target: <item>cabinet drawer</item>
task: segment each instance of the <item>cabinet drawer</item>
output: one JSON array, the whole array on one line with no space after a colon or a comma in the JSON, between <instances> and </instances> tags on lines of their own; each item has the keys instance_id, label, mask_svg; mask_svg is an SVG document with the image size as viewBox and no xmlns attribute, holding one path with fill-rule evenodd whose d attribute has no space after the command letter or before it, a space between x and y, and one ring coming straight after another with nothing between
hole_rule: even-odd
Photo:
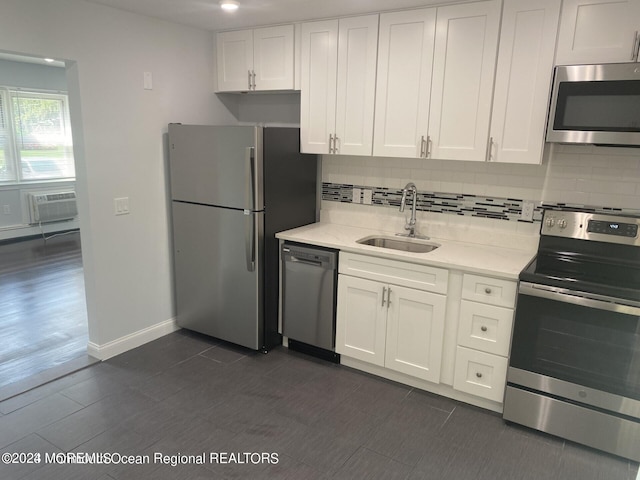
<instances>
[{"instance_id":1,"label":"cabinet drawer","mask_svg":"<svg viewBox=\"0 0 640 480\"><path fill-rule=\"evenodd\" d=\"M506 357L508 353L513 321L513 310L511 309L462 300L460 311L458 335L458 344L481 351Z\"/></svg>"},{"instance_id":2,"label":"cabinet drawer","mask_svg":"<svg viewBox=\"0 0 640 480\"><path fill-rule=\"evenodd\" d=\"M454 378L454 389L501 403L502 404L506 380L507 368L507 358L457 346Z\"/></svg>"},{"instance_id":3,"label":"cabinet drawer","mask_svg":"<svg viewBox=\"0 0 640 480\"><path fill-rule=\"evenodd\" d=\"M515 304L517 285L515 281L505 280L469 274L465 274L463 280L462 298L478 302L505 307L513 308Z\"/></svg>"},{"instance_id":4,"label":"cabinet drawer","mask_svg":"<svg viewBox=\"0 0 640 480\"><path fill-rule=\"evenodd\" d=\"M445 269L369 256L349 253L341 253L339 263L339 273L416 289L438 293L446 294L448 282L448 270Z\"/></svg>"}]
</instances>

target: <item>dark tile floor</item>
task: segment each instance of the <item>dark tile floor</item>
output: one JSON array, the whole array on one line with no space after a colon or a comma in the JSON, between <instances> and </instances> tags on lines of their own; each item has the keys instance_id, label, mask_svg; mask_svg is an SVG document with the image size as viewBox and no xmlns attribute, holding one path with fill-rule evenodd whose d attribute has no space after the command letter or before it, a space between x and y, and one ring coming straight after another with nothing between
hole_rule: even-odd
<instances>
[{"instance_id":1,"label":"dark tile floor","mask_svg":"<svg viewBox=\"0 0 640 480\"><path fill-rule=\"evenodd\" d=\"M481 479L636 480L638 464L505 423L498 415L280 348L265 355L222 344L205 337L180 331L0 403L0 453L40 454L40 463L0 464L0 479L92 480L233 479ZM95 465L80 463L59 465L46 462L52 455L71 453L127 454L150 463L129 466L120 461ZM227 461L212 461L210 454L216 454ZM204 452L205 462L197 463Z\"/></svg>"}]
</instances>

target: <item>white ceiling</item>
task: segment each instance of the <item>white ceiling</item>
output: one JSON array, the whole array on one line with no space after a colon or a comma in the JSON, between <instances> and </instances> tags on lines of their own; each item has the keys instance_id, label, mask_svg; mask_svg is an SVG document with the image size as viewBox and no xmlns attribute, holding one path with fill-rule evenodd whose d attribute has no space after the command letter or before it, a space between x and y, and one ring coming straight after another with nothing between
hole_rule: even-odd
<instances>
[{"instance_id":1,"label":"white ceiling","mask_svg":"<svg viewBox=\"0 0 640 480\"><path fill-rule=\"evenodd\" d=\"M293 22L312 19L331 18L371 12L400 9L442 3L442 0L238 0L241 8L231 13L222 11L217 0L86 0L86 1L183 24L214 31Z\"/></svg>"}]
</instances>

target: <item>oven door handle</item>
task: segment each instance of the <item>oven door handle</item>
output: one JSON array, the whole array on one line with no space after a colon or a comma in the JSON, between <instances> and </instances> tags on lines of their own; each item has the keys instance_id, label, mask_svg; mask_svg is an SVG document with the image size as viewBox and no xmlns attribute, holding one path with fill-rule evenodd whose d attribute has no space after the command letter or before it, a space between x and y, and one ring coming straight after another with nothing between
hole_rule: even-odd
<instances>
[{"instance_id":1,"label":"oven door handle","mask_svg":"<svg viewBox=\"0 0 640 480\"><path fill-rule=\"evenodd\" d=\"M640 316L640 303L636 302L617 299L613 297L592 294L544 285L535 284L527 282L520 282L519 293L526 295L558 301L622 314Z\"/></svg>"}]
</instances>

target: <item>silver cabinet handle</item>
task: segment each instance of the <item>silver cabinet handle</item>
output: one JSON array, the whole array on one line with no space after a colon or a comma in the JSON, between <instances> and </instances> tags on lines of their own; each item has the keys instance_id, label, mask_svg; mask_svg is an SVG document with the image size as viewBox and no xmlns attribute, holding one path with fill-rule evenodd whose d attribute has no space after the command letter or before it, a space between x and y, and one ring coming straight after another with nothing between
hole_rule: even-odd
<instances>
[{"instance_id":1,"label":"silver cabinet handle","mask_svg":"<svg viewBox=\"0 0 640 480\"><path fill-rule=\"evenodd\" d=\"M391 304L390 296L391 294L391 290L393 290L389 287L387 290L387 306L388 308Z\"/></svg>"},{"instance_id":2,"label":"silver cabinet handle","mask_svg":"<svg viewBox=\"0 0 640 480\"><path fill-rule=\"evenodd\" d=\"M430 135L428 135L426 141L426 145L425 158L431 158L431 153L432 141Z\"/></svg>"},{"instance_id":3,"label":"silver cabinet handle","mask_svg":"<svg viewBox=\"0 0 640 480\"><path fill-rule=\"evenodd\" d=\"M631 61L637 61L640 48L640 41L639 43L640 37L640 33L639 31L635 31L634 38L632 46L631 59Z\"/></svg>"},{"instance_id":4,"label":"silver cabinet handle","mask_svg":"<svg viewBox=\"0 0 640 480\"><path fill-rule=\"evenodd\" d=\"M482 378L482 376L483 376L481 372L476 372L476 377L478 378Z\"/></svg>"},{"instance_id":5,"label":"silver cabinet handle","mask_svg":"<svg viewBox=\"0 0 640 480\"><path fill-rule=\"evenodd\" d=\"M426 144L424 134L422 137L421 135L420 146L420 150L419 157L422 158L426 158Z\"/></svg>"},{"instance_id":6,"label":"silver cabinet handle","mask_svg":"<svg viewBox=\"0 0 640 480\"><path fill-rule=\"evenodd\" d=\"M486 156L486 161L491 161L492 159L492 151L493 141L493 137L490 137L488 142Z\"/></svg>"},{"instance_id":7,"label":"silver cabinet handle","mask_svg":"<svg viewBox=\"0 0 640 480\"><path fill-rule=\"evenodd\" d=\"M329 154L334 154L335 152L335 142L333 134L330 134L329 141Z\"/></svg>"},{"instance_id":8,"label":"silver cabinet handle","mask_svg":"<svg viewBox=\"0 0 640 480\"><path fill-rule=\"evenodd\" d=\"M483 332L487 332L488 328L485 326L481 326L481 331Z\"/></svg>"},{"instance_id":9,"label":"silver cabinet handle","mask_svg":"<svg viewBox=\"0 0 640 480\"><path fill-rule=\"evenodd\" d=\"M338 154L339 153L339 149L338 145L339 139L337 136L337 134L334 134L333 141L333 152L334 154Z\"/></svg>"},{"instance_id":10,"label":"silver cabinet handle","mask_svg":"<svg viewBox=\"0 0 640 480\"><path fill-rule=\"evenodd\" d=\"M385 305L385 297L387 288L385 287L383 287L382 297L382 301L381 306L384 307Z\"/></svg>"},{"instance_id":11,"label":"silver cabinet handle","mask_svg":"<svg viewBox=\"0 0 640 480\"><path fill-rule=\"evenodd\" d=\"M256 88L256 74L254 70L252 70L252 77L253 81L252 84L252 88L255 92Z\"/></svg>"},{"instance_id":12,"label":"silver cabinet handle","mask_svg":"<svg viewBox=\"0 0 640 480\"><path fill-rule=\"evenodd\" d=\"M251 90L252 88L252 74L251 70L248 70L248 89Z\"/></svg>"},{"instance_id":13,"label":"silver cabinet handle","mask_svg":"<svg viewBox=\"0 0 640 480\"><path fill-rule=\"evenodd\" d=\"M491 294L492 293L492 289L490 287L486 287L485 289L485 293L487 294Z\"/></svg>"}]
</instances>

